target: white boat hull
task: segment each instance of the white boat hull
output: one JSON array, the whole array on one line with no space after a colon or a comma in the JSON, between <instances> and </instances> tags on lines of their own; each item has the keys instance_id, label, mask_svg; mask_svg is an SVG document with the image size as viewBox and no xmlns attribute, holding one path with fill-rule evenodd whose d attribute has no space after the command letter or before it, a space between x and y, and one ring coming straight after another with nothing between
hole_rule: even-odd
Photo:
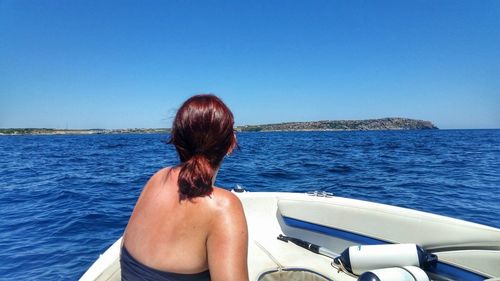
<instances>
[{"instance_id":1,"label":"white boat hull","mask_svg":"<svg viewBox=\"0 0 500 281\"><path fill-rule=\"evenodd\" d=\"M357 280L353 276L338 270L332 266L332 259L306 250L293 244L277 240L279 234L295 237L325 247L338 254L351 245L391 243L415 243L438 255L440 262L435 271L428 273L436 280L483 280L500 276L500 230L495 228L442 216L398 207L332 196L327 197L295 193L255 192L237 193L243 204L249 228L249 255L248 259L250 280L291 280L292 276L303 278L299 280ZM93 264L80 280L120 280L119 258L121 239L119 239ZM270 272L276 272L277 277L271 277Z\"/></svg>"}]
</instances>

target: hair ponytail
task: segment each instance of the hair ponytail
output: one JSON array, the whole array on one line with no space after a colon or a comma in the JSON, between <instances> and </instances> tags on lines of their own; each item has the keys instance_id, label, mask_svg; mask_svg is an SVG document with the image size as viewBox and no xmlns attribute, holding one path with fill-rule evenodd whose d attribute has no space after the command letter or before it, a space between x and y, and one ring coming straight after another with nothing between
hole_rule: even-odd
<instances>
[{"instance_id":1,"label":"hair ponytail","mask_svg":"<svg viewBox=\"0 0 500 281\"><path fill-rule=\"evenodd\" d=\"M181 163L178 180L180 199L189 199L194 197L210 195L212 191L213 178L225 155L233 148L237 146L233 128L234 124L234 119L230 110L220 99L213 95L198 95L190 98L181 106L176 115L173 124L169 143L173 143L179 155Z\"/></svg>"},{"instance_id":2,"label":"hair ponytail","mask_svg":"<svg viewBox=\"0 0 500 281\"><path fill-rule=\"evenodd\" d=\"M178 178L179 190L181 194L181 199L186 198L191 198L199 196L204 196L209 195L212 191L212 182L215 172L211 166L207 158L200 154L196 154L188 160L182 163L180 172Z\"/></svg>"}]
</instances>

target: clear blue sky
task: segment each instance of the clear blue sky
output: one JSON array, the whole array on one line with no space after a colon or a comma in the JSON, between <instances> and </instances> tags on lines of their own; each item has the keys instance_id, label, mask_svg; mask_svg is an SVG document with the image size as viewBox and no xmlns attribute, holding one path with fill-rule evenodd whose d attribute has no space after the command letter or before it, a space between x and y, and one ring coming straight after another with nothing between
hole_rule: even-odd
<instances>
[{"instance_id":1,"label":"clear blue sky","mask_svg":"<svg viewBox=\"0 0 500 281\"><path fill-rule=\"evenodd\" d=\"M190 95L206 92L216 93L229 105L235 115L237 125L334 119L361 119L397 116L430 120L442 128L500 128L500 1L399 1L191 1L90 1L38 1L0 0L0 127L101 128L168 127L177 107Z\"/></svg>"}]
</instances>

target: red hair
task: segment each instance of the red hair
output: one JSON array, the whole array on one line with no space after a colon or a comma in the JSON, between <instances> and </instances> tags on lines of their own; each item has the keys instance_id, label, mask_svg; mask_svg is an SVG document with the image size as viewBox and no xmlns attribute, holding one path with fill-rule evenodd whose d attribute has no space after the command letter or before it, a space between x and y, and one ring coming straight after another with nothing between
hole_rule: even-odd
<instances>
[{"instance_id":1,"label":"red hair","mask_svg":"<svg viewBox=\"0 0 500 281\"><path fill-rule=\"evenodd\" d=\"M181 164L181 168L178 179L179 191L182 199L189 199L194 197L210 195L212 191L212 182L216 171L220 165L223 159L230 149L236 145L236 140L234 134L234 120L232 112L229 109L218 97L210 94L195 95L182 104L175 117L172 127L171 135L169 143L174 145L180 158Z\"/></svg>"}]
</instances>

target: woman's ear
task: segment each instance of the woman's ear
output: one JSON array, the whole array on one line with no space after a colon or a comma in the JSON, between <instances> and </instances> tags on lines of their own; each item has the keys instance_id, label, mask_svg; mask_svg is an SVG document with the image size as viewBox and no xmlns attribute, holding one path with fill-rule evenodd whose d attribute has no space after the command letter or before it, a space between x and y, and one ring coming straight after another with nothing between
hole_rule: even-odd
<instances>
[{"instance_id":1,"label":"woman's ear","mask_svg":"<svg viewBox=\"0 0 500 281\"><path fill-rule=\"evenodd\" d=\"M231 146L230 146L226 155L230 155L233 151L236 146L237 146L237 141L236 134L237 133L233 132L233 140Z\"/></svg>"}]
</instances>

